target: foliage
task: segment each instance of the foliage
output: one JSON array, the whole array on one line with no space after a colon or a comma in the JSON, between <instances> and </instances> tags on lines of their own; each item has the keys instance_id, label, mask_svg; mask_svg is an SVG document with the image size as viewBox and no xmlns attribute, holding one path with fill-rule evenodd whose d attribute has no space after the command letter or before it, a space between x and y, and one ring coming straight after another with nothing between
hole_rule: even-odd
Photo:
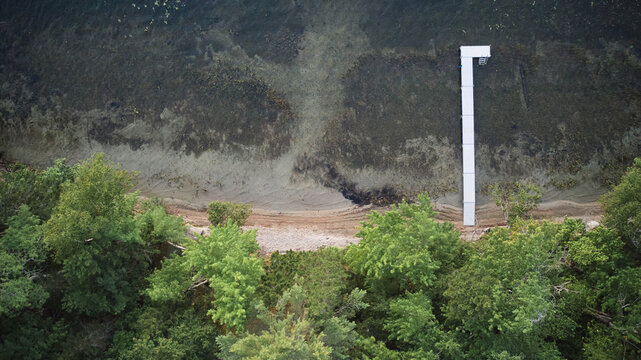
<instances>
[{"instance_id":1,"label":"foliage","mask_svg":"<svg viewBox=\"0 0 641 360\"><path fill-rule=\"evenodd\" d=\"M152 250L154 254L158 255L163 245L168 244L172 245L171 249L185 241L186 235L182 217L173 216L169 214L158 200L151 199L141 202L140 208L142 212L135 215L134 219L139 230L141 240L145 247ZM152 264L157 265L159 259ZM150 257L148 262L152 262Z\"/></svg>"},{"instance_id":2,"label":"foliage","mask_svg":"<svg viewBox=\"0 0 641 360\"><path fill-rule=\"evenodd\" d=\"M148 307L139 312L133 314L135 318L129 326L118 331L114 336L113 346L108 350L111 357L121 359L200 359L211 358L213 354L217 353L217 346L215 339L219 332L215 325L204 316L198 314L192 309L173 309L162 307Z\"/></svg>"},{"instance_id":3,"label":"foliage","mask_svg":"<svg viewBox=\"0 0 641 360\"><path fill-rule=\"evenodd\" d=\"M535 209L541 201L542 192L541 188L531 183L518 181L513 183L496 183L489 186L489 192L491 196L495 201L496 205L502 210L506 223L511 224L518 218L524 218L528 216L531 210Z\"/></svg>"},{"instance_id":4,"label":"foliage","mask_svg":"<svg viewBox=\"0 0 641 360\"><path fill-rule=\"evenodd\" d=\"M432 311L431 300L421 292L416 293L408 293L403 297L395 299L390 303L387 321L384 328L390 333L389 340L397 340L401 348L405 350L408 358L439 359L439 354L446 355L450 357L460 357L460 346L454 341L453 336L444 331Z\"/></svg>"},{"instance_id":5,"label":"foliage","mask_svg":"<svg viewBox=\"0 0 641 360\"><path fill-rule=\"evenodd\" d=\"M226 202L214 201L209 204L207 211L209 220L212 226L219 226L229 221L235 223L239 226L243 226L251 213L251 208L249 204L245 204L230 202Z\"/></svg>"},{"instance_id":6,"label":"foliage","mask_svg":"<svg viewBox=\"0 0 641 360\"><path fill-rule=\"evenodd\" d=\"M448 288L444 294L448 301L444 310L448 321L455 325L469 337L467 341L468 353L475 356L489 356L494 353L524 354L528 358L558 358L554 345L545 341L550 322L565 318L556 312L555 299L549 289L561 282L560 275L562 255L556 237L558 226L550 223L540 223L517 220L510 229L495 228L473 245L474 249L468 263L450 276Z\"/></svg>"},{"instance_id":7,"label":"foliage","mask_svg":"<svg viewBox=\"0 0 641 360\"><path fill-rule=\"evenodd\" d=\"M386 347L385 343L381 341L376 341L375 337L369 337L365 338L363 337L359 339L357 350L358 353L363 360L398 360L402 359L401 354L398 352L390 349Z\"/></svg>"},{"instance_id":8,"label":"foliage","mask_svg":"<svg viewBox=\"0 0 641 360\"><path fill-rule=\"evenodd\" d=\"M270 259L265 268L265 273L259 285L258 291L266 306L275 306L275 300L287 289L296 284L301 285L307 294L307 305L310 317L315 319L332 315L334 310L341 303L341 294L345 292L347 275L344 260L344 250L333 247L321 248L315 251L302 252L288 251L284 254L276 252L270 255Z\"/></svg>"},{"instance_id":9,"label":"foliage","mask_svg":"<svg viewBox=\"0 0 641 360\"><path fill-rule=\"evenodd\" d=\"M179 300L183 293L190 288L208 283L213 290L216 297L211 308L208 313L214 321L218 321L225 326L239 331L244 329L248 311L254 299L254 294L259 281L264 272L262 265L263 260L255 254L259 248L256 242L256 231L242 232L234 222L229 222L222 226L212 228L209 236L198 235L196 241L185 242L185 249L180 257L175 256L164 261L161 269L156 271L149 277L150 285L146 292L153 301Z\"/></svg>"},{"instance_id":10,"label":"foliage","mask_svg":"<svg viewBox=\"0 0 641 360\"><path fill-rule=\"evenodd\" d=\"M193 272L187 259L176 254L173 255L163 260L161 269L155 271L148 277L149 287L144 291L152 300L162 302L174 302L182 300L185 292L191 288L193 283L192 278Z\"/></svg>"},{"instance_id":11,"label":"foliage","mask_svg":"<svg viewBox=\"0 0 641 360\"><path fill-rule=\"evenodd\" d=\"M270 255L269 260L265 262L265 273L261 279L257 289L257 293L262 299L264 303L268 308L274 306L284 291L292 287L295 283L295 278L301 275L301 264L305 256L305 252L297 252L289 249L286 253L282 254L278 252L274 252Z\"/></svg>"},{"instance_id":12,"label":"foliage","mask_svg":"<svg viewBox=\"0 0 641 360\"><path fill-rule=\"evenodd\" d=\"M360 311L370 306L364 302L364 298L367 292L358 288L354 288L350 293L345 295L342 303L338 309L337 307L335 314L340 317L344 317L348 319L353 318Z\"/></svg>"},{"instance_id":13,"label":"foliage","mask_svg":"<svg viewBox=\"0 0 641 360\"><path fill-rule=\"evenodd\" d=\"M323 342L324 334L316 334L311 323L306 318L306 312L304 307L305 295L303 288L295 284L291 289L285 292L278 303L278 311L276 315L272 315L263 308L260 312L264 313L262 318L268 326L267 330L259 334L246 334L239 338L231 334L223 337L219 337L218 341L221 348L221 357L225 359L276 359L330 359L331 350Z\"/></svg>"},{"instance_id":14,"label":"foliage","mask_svg":"<svg viewBox=\"0 0 641 360\"><path fill-rule=\"evenodd\" d=\"M419 196L417 204L402 203L383 214L373 211L369 216L369 221L363 223L362 228L356 236L361 238L360 244L349 246L345 257L350 268L354 273L364 275L371 288L390 294L397 294L407 290L430 289L438 277L452 270L456 257L460 255L461 247L459 236L451 223L439 223L434 218L435 213L432 209L427 193Z\"/></svg>"},{"instance_id":15,"label":"foliage","mask_svg":"<svg viewBox=\"0 0 641 360\"><path fill-rule=\"evenodd\" d=\"M28 205L32 213L45 222L49 217L53 208L58 201L62 184L73 180L74 176L74 169L65 164L65 159L57 159L52 167L50 167L43 171L38 170L34 170L22 165L14 165L6 172L0 172L0 230L4 229L8 218L14 215L23 204Z\"/></svg>"},{"instance_id":16,"label":"foliage","mask_svg":"<svg viewBox=\"0 0 641 360\"><path fill-rule=\"evenodd\" d=\"M242 232L236 221L224 221L207 236L186 237L182 219L168 215L159 199L141 202L137 208L132 174L116 167L100 154L72 169L58 162L56 170L38 171L17 167L1 176L2 201L13 198L6 208L0 243L0 358L111 358L134 359L168 358L281 359L418 359L465 358L510 359L607 358L636 359L641 357L641 270L637 242L638 188L641 177L641 160L637 160L617 187L603 197L605 223L588 232L580 219L567 219L561 224L520 220L523 207L511 208L510 228L494 228L473 244L462 243L451 224L437 222L426 194L415 204L401 203L384 214L373 212L358 234L362 242L347 249L323 248L316 251L275 253L265 262L257 253L256 232ZM29 189L54 202L31 210ZM46 172L54 185L48 196L43 187ZM162 266L147 277L150 285L143 291L150 263Z\"/></svg>"},{"instance_id":17,"label":"foliage","mask_svg":"<svg viewBox=\"0 0 641 360\"><path fill-rule=\"evenodd\" d=\"M628 168L619 185L615 186L612 191L602 197L601 202L604 211L603 222L605 225L611 227L617 231L620 235L635 252L639 254L641 242L641 158L636 158L632 166Z\"/></svg>"},{"instance_id":18,"label":"foliage","mask_svg":"<svg viewBox=\"0 0 641 360\"><path fill-rule=\"evenodd\" d=\"M310 317L315 319L322 318L326 318L333 315L335 309L341 302L341 296L346 290L346 278L347 276L343 259L345 251L334 247L328 247L304 253L303 259L300 264L300 272L296 282L302 286L307 296L307 306Z\"/></svg>"},{"instance_id":19,"label":"foliage","mask_svg":"<svg viewBox=\"0 0 641 360\"><path fill-rule=\"evenodd\" d=\"M64 308L69 311L76 311L87 314L106 313L120 313L136 295L138 282L144 275L144 264L139 259L139 247L140 239L133 216L137 193L129 194L133 187L133 175L127 171L117 168L110 162L105 162L103 154L97 154L77 168L75 182L63 184L59 202L53 210L52 216L44 226L44 242L53 253L55 261L62 264L65 278L68 284L63 301Z\"/></svg>"},{"instance_id":20,"label":"foliage","mask_svg":"<svg viewBox=\"0 0 641 360\"><path fill-rule=\"evenodd\" d=\"M46 258L41 242L40 220L31 214L28 206L22 205L19 209L17 214L9 218L8 223L9 227L0 240L0 316L5 315L14 316L22 309L29 307L39 308L48 297L48 293L36 281L41 271L40 267Z\"/></svg>"},{"instance_id":21,"label":"foliage","mask_svg":"<svg viewBox=\"0 0 641 360\"><path fill-rule=\"evenodd\" d=\"M32 359L55 358L53 354L60 352L61 340L66 336L66 327L63 321L54 321L53 319L43 316L42 312L34 311L25 311L10 320L6 320L6 318L0 318L0 354L0 359Z\"/></svg>"}]
</instances>

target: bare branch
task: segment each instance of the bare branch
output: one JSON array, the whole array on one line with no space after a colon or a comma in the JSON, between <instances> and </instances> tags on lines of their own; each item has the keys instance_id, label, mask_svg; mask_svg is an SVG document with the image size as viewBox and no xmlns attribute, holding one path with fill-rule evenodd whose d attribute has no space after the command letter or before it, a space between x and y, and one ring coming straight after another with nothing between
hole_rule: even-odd
<instances>
[{"instance_id":1,"label":"bare branch","mask_svg":"<svg viewBox=\"0 0 641 360\"><path fill-rule=\"evenodd\" d=\"M180 245L173 243L169 241L167 243L181 250L185 250L186 248Z\"/></svg>"},{"instance_id":2,"label":"bare branch","mask_svg":"<svg viewBox=\"0 0 641 360\"><path fill-rule=\"evenodd\" d=\"M206 280L203 280L191 286L189 289L190 290L194 289L202 285L207 284L209 280L208 279L204 279Z\"/></svg>"}]
</instances>

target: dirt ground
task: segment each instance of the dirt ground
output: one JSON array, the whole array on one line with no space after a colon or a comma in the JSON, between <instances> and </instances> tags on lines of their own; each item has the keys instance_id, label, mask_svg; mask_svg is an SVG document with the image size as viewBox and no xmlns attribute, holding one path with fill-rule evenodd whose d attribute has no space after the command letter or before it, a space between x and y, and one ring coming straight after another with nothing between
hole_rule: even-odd
<instances>
[{"instance_id":1,"label":"dirt ground","mask_svg":"<svg viewBox=\"0 0 641 360\"><path fill-rule=\"evenodd\" d=\"M298 251L313 250L323 246L333 246L344 247L353 242L358 242L358 238L354 237L361 222L367 220L367 215L372 211L385 212L390 207L355 206L345 209L314 211L299 211L283 212L259 209L254 209L244 229L257 231L257 240L263 252L294 250ZM506 225L502 215L496 206L489 204L477 208L477 227L462 226L462 209L446 205L434 204L435 209L438 213L437 220L452 222L461 233L461 239L468 241L476 240L489 227ZM555 201L541 204L532 214L535 219L544 219L557 222L563 221L564 217L580 218L587 223L593 221L599 222L601 214L599 203L577 203L569 201ZM182 216L193 232L208 233L210 224L205 210L191 209L183 205L169 205L169 213Z\"/></svg>"}]
</instances>

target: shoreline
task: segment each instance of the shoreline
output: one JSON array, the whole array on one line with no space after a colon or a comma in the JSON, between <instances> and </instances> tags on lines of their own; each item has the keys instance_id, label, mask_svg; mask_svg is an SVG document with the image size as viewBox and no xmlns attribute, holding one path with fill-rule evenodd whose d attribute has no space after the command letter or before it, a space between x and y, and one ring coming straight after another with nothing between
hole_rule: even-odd
<instances>
[{"instance_id":1,"label":"shoreline","mask_svg":"<svg viewBox=\"0 0 641 360\"><path fill-rule=\"evenodd\" d=\"M392 208L388 206L354 206L347 208L328 210L277 211L257 208L253 209L243 230L257 230L257 239L262 251L269 253L276 251L284 252L288 250L303 251L314 250L322 246L331 246L344 247L352 243L358 242L358 238L354 237L361 222L367 220L367 215L372 211L384 212ZM438 203L433 203L437 221L450 221L461 234L461 239L465 241L475 241L488 228L505 225L505 221L499 208L490 203L476 208L477 225L473 227L462 225L462 208ZM580 218L585 222L600 221L602 211L598 202L580 203L564 200L557 200L539 204L538 208L532 211L532 217L537 220L546 220L554 222L562 222L564 218ZM206 211L183 203L169 202L168 213L181 216L192 232L208 233L209 222Z\"/></svg>"}]
</instances>

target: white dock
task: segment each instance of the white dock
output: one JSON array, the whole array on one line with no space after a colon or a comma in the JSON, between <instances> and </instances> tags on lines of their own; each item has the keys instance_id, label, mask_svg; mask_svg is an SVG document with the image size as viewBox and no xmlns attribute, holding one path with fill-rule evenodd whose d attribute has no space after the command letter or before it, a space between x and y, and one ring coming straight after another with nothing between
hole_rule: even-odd
<instances>
[{"instance_id":1,"label":"white dock","mask_svg":"<svg viewBox=\"0 0 641 360\"><path fill-rule=\"evenodd\" d=\"M479 64L485 64L490 54L490 46L461 46L461 77L462 121L463 186L463 225L470 226L475 226L475 160L474 137L474 99L473 76L473 58L479 58Z\"/></svg>"}]
</instances>

